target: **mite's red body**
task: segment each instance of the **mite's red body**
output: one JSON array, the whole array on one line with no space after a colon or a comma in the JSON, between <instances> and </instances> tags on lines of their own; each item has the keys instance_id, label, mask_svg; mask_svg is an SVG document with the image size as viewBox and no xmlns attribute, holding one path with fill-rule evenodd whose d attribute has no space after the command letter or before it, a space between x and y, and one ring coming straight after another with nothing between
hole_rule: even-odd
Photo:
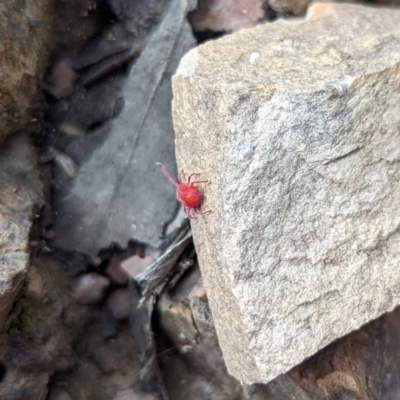
<instances>
[{"instance_id":1,"label":"mite's red body","mask_svg":"<svg viewBox=\"0 0 400 400\"><path fill-rule=\"evenodd\" d=\"M189 175L187 183L182 181L184 173L182 170L178 176L178 183L173 179L167 171L164 165L158 162L157 165L162 171L169 181L177 187L177 197L178 199L184 207L184 210L187 218L197 220L196 216L191 214L191 210L195 214L200 215L204 215L213 211L209 210L204 212L200 212L197 208L201 205L202 197L198 189L193 184L208 183L208 180L199 181L191 182L191 178L194 176L199 176L199 173L193 173Z\"/></svg>"},{"instance_id":2,"label":"mite's red body","mask_svg":"<svg viewBox=\"0 0 400 400\"><path fill-rule=\"evenodd\" d=\"M181 183L178 187L177 191L177 195L178 199L180 202L188 207L192 208L196 208L201 205L202 199L201 195L199 191L195 186L188 184Z\"/></svg>"}]
</instances>

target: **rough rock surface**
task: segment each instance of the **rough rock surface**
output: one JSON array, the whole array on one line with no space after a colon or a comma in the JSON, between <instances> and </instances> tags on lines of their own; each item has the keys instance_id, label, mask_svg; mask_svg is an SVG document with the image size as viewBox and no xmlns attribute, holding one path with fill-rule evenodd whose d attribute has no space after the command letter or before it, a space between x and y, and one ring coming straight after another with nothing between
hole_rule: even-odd
<instances>
[{"instance_id":1,"label":"rough rock surface","mask_svg":"<svg viewBox=\"0 0 400 400\"><path fill-rule=\"evenodd\" d=\"M22 2L18 0L3 0L0 4L0 80L1 84L0 99L0 142L13 131L21 128L32 119L32 107L39 88L39 74L44 72L43 69L45 65L48 49L46 45L49 41L49 34L52 18L48 18L53 12L53 2L46 0L28 0Z\"/></svg>"},{"instance_id":2,"label":"rough rock surface","mask_svg":"<svg viewBox=\"0 0 400 400\"><path fill-rule=\"evenodd\" d=\"M34 206L43 202L42 193L42 184L39 178L39 173L36 167L36 156L28 137L21 135L7 139L0 150L0 185L1 189L0 204L0 330L2 329L15 298L21 288L27 272L29 258L28 239L33 216Z\"/></svg>"},{"instance_id":3,"label":"rough rock surface","mask_svg":"<svg viewBox=\"0 0 400 400\"><path fill-rule=\"evenodd\" d=\"M76 359L72 345L81 334L82 326L90 319L93 312L89 307L78 306L70 300L72 286L71 282L63 272L60 265L46 256L39 259L33 259L31 269L36 269L36 280L41 279L43 292L41 297L31 291L28 285L22 292L8 319L5 328L6 333L0 334L0 365L4 371L0 388L0 399L43 400L47 399L49 379L54 373L73 369Z\"/></svg>"},{"instance_id":4,"label":"rough rock surface","mask_svg":"<svg viewBox=\"0 0 400 400\"><path fill-rule=\"evenodd\" d=\"M332 341L396 306L400 300L400 279L397 271L399 263L400 133L399 95L400 91L400 11L376 9L354 5L316 4L309 11L307 20L291 24L279 22L244 31L204 45L190 52L183 60L175 78L173 110L179 168L189 172L201 172L210 182L205 189L204 208L214 210L193 226L194 238L209 300L228 371L245 383L267 382L295 365Z\"/></svg>"},{"instance_id":5,"label":"rough rock surface","mask_svg":"<svg viewBox=\"0 0 400 400\"><path fill-rule=\"evenodd\" d=\"M107 247L114 241L124 248L131 239L157 247L161 244L161 236L164 224L172 219L176 201L174 187L169 183L154 164L159 161L163 162L171 172L174 164L173 139L174 135L170 106L172 96L171 77L176 70L182 56L193 47L195 42L185 15L195 7L192 2L185 0L173 0L169 5L163 19L150 38L147 45L131 70L123 91L125 103L120 115L100 132L101 139L85 161L77 164L80 169L75 179L63 185L55 200L55 207L58 214L54 229L55 235L53 242L55 246L94 255L102 248ZM94 134L74 143L75 148L87 148ZM71 148L65 151L75 160L76 155Z\"/></svg>"}]
</instances>

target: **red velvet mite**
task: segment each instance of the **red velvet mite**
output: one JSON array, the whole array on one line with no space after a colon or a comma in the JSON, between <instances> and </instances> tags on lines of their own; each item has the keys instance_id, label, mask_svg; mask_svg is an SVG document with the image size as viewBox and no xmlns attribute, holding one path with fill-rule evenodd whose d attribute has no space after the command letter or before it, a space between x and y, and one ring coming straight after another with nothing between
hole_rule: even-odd
<instances>
[{"instance_id":1,"label":"red velvet mite","mask_svg":"<svg viewBox=\"0 0 400 400\"><path fill-rule=\"evenodd\" d=\"M196 181L192 182L191 180L193 176L199 176L201 173L193 173L188 176L187 182L183 182L182 179L185 172L181 171L178 176L178 182L175 181L167 171L164 165L160 163L155 164L158 166L169 181L177 187L177 198L183 206L187 218L192 219L197 221L197 217L191 214L192 209L195 214L199 215L203 215L213 212L210 210L204 212L200 212L197 208L201 205L202 197L198 189L193 184L208 183L208 180Z\"/></svg>"}]
</instances>

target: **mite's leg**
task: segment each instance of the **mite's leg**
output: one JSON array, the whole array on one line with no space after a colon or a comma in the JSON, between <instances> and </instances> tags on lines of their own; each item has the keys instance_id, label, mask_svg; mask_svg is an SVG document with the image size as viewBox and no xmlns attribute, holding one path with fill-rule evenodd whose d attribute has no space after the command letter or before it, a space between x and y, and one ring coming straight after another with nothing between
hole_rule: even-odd
<instances>
[{"instance_id":1,"label":"mite's leg","mask_svg":"<svg viewBox=\"0 0 400 400\"><path fill-rule=\"evenodd\" d=\"M201 212L197 209L194 209L194 213L198 215L204 215L210 213L212 213L212 210L208 210L203 212Z\"/></svg>"},{"instance_id":2,"label":"mite's leg","mask_svg":"<svg viewBox=\"0 0 400 400\"><path fill-rule=\"evenodd\" d=\"M191 182L192 177L195 176L199 176L202 174L198 173L193 173L189 175L188 178L188 182L186 183L190 184Z\"/></svg>"},{"instance_id":3,"label":"mite's leg","mask_svg":"<svg viewBox=\"0 0 400 400\"><path fill-rule=\"evenodd\" d=\"M184 172L185 171L181 170L178 175L178 182L180 185L183 181Z\"/></svg>"},{"instance_id":4,"label":"mite's leg","mask_svg":"<svg viewBox=\"0 0 400 400\"><path fill-rule=\"evenodd\" d=\"M189 219L194 220L197 222L197 218L196 216L192 214L192 210L194 210L193 208L189 207L187 207L188 213L188 215L187 213Z\"/></svg>"},{"instance_id":5,"label":"mite's leg","mask_svg":"<svg viewBox=\"0 0 400 400\"><path fill-rule=\"evenodd\" d=\"M192 184L207 183L210 181L208 180L204 180L202 181L196 181L190 183Z\"/></svg>"},{"instance_id":6,"label":"mite's leg","mask_svg":"<svg viewBox=\"0 0 400 400\"><path fill-rule=\"evenodd\" d=\"M191 212L192 208L185 206L184 205L184 210L186 218L188 218L192 220L196 220L197 222L197 218L191 214Z\"/></svg>"}]
</instances>

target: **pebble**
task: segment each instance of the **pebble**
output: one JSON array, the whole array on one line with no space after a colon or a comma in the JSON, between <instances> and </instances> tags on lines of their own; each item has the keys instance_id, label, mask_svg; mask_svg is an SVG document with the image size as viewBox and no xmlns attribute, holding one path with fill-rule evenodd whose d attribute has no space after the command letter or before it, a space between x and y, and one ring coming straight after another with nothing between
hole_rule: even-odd
<instances>
[{"instance_id":1,"label":"pebble","mask_svg":"<svg viewBox=\"0 0 400 400\"><path fill-rule=\"evenodd\" d=\"M74 297L79 303L84 304L93 304L99 302L103 297L105 289L110 285L110 281L108 278L96 273L88 273L78 277L74 293Z\"/></svg>"},{"instance_id":2,"label":"pebble","mask_svg":"<svg viewBox=\"0 0 400 400\"><path fill-rule=\"evenodd\" d=\"M75 81L77 76L75 72L72 67L70 59L64 59L55 63L52 68L50 75L48 78L49 84L46 89L53 97L57 98L61 98L69 96L72 92L74 88Z\"/></svg>"},{"instance_id":3,"label":"pebble","mask_svg":"<svg viewBox=\"0 0 400 400\"><path fill-rule=\"evenodd\" d=\"M73 399L68 392L67 393L64 389L58 388L56 388L51 391L51 392L48 399L51 400L73 400Z\"/></svg>"},{"instance_id":4,"label":"pebble","mask_svg":"<svg viewBox=\"0 0 400 400\"><path fill-rule=\"evenodd\" d=\"M26 296L34 299L37 300L43 297L43 289L44 291L43 283L42 279L36 266L32 265L31 265L28 272L27 279L27 285L25 293Z\"/></svg>"},{"instance_id":5,"label":"pebble","mask_svg":"<svg viewBox=\"0 0 400 400\"><path fill-rule=\"evenodd\" d=\"M129 276L133 278L135 277L142 272L149 266L154 263L154 259L152 257L148 256L142 258L136 255L124 260L121 264L121 268L127 272Z\"/></svg>"},{"instance_id":6,"label":"pebble","mask_svg":"<svg viewBox=\"0 0 400 400\"><path fill-rule=\"evenodd\" d=\"M192 13L191 18L192 27L195 32L200 32L209 30L214 32L231 31L236 31L245 28L254 27L264 16L263 5L261 0L204 0L198 3L197 9Z\"/></svg>"},{"instance_id":7,"label":"pebble","mask_svg":"<svg viewBox=\"0 0 400 400\"><path fill-rule=\"evenodd\" d=\"M124 270L121 266L122 260L123 262L123 257L121 253L114 253L110 259L108 264L106 268L106 273L113 283L120 285L124 285L127 283L128 279L128 274L125 269Z\"/></svg>"},{"instance_id":8,"label":"pebble","mask_svg":"<svg viewBox=\"0 0 400 400\"><path fill-rule=\"evenodd\" d=\"M129 318L130 306L130 297L129 290L125 288L120 288L122 289L118 289L111 293L107 300L107 305L113 316L117 320L123 320Z\"/></svg>"}]
</instances>

